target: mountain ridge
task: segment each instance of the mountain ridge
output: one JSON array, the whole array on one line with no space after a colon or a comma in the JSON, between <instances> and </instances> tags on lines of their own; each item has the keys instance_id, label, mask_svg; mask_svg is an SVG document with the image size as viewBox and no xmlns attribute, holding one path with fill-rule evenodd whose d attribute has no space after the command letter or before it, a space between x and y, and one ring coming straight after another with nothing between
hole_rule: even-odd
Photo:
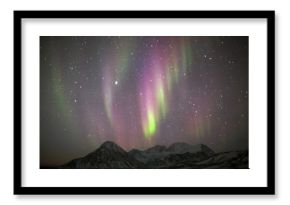
<instances>
[{"instance_id":1,"label":"mountain ridge","mask_svg":"<svg viewBox=\"0 0 290 205\"><path fill-rule=\"evenodd\" d=\"M145 150L133 149L126 151L119 145L111 141L107 141L102 144L94 151L86 155L86 156L75 159L57 168L70 169L136 169L185 169L216 168L248 168L248 151L237 151L216 153L206 145L202 144L197 144L193 145L181 142L177 142L167 147L162 145L156 145Z\"/></svg>"}]
</instances>

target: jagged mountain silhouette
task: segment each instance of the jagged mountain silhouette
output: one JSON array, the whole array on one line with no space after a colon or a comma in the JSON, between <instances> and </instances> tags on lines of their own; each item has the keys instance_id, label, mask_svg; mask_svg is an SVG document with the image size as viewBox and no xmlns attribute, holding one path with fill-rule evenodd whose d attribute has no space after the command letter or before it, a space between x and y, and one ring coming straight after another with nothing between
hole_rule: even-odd
<instances>
[{"instance_id":1,"label":"jagged mountain silhouette","mask_svg":"<svg viewBox=\"0 0 290 205\"><path fill-rule=\"evenodd\" d=\"M143 150L133 149L127 152L121 147L115 143L110 141L106 141L99 148L83 157L75 159L62 166L57 168L72 169L199 169L206 168L210 169L219 168L248 168L248 151L237 151L216 153L206 145L202 144L191 145L186 143L175 143L168 147L159 145Z\"/></svg>"}]
</instances>

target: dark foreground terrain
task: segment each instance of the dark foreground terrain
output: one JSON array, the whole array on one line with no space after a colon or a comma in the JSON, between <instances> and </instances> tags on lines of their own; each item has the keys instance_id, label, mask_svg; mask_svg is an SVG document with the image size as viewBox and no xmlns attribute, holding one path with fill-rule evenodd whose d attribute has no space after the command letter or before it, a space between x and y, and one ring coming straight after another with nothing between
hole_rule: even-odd
<instances>
[{"instance_id":1,"label":"dark foreground terrain","mask_svg":"<svg viewBox=\"0 0 290 205\"><path fill-rule=\"evenodd\" d=\"M75 159L64 165L54 168L69 169L248 169L248 151L236 151L216 153L204 144L193 145L182 143L175 143L168 147L157 145L146 150L142 151L135 149L127 152L115 143L108 141L104 143L97 149L93 152L81 158Z\"/></svg>"}]
</instances>

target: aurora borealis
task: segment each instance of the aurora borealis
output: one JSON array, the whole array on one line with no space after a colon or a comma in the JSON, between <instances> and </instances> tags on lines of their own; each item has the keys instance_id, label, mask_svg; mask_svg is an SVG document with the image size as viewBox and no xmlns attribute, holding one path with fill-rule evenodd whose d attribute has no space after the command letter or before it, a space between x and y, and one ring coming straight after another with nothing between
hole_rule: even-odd
<instances>
[{"instance_id":1,"label":"aurora borealis","mask_svg":"<svg viewBox=\"0 0 290 205\"><path fill-rule=\"evenodd\" d=\"M223 36L219 37L209 36L191 37L157 36L123 37L78 36L56 37L42 36L40 40L40 161L42 165L61 164L74 158L82 156L95 149L101 144L108 140L113 141L128 150L133 148L144 149L156 145L169 145L175 142L185 142L193 144L203 143L218 151L223 151L248 148L248 37L240 36Z\"/></svg>"}]
</instances>

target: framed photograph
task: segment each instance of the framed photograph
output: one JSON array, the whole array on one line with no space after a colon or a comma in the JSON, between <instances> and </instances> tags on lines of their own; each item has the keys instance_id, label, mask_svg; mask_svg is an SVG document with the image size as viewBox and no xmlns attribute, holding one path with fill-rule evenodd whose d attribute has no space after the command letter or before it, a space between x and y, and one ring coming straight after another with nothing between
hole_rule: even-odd
<instances>
[{"instance_id":1,"label":"framed photograph","mask_svg":"<svg viewBox=\"0 0 290 205\"><path fill-rule=\"evenodd\" d=\"M275 75L274 65L275 42L275 11L14 11L14 194L274 194L275 180L274 145L275 127Z\"/></svg>"}]
</instances>

